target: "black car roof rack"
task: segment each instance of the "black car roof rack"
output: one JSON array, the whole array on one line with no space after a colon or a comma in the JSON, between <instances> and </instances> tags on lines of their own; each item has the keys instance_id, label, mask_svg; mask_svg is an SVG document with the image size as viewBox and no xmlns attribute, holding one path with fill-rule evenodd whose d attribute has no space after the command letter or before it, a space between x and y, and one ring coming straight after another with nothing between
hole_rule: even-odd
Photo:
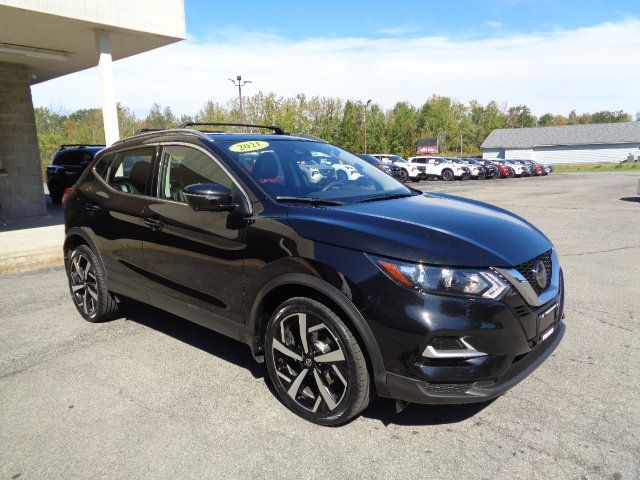
<instances>
[{"instance_id":1,"label":"black car roof rack","mask_svg":"<svg viewBox=\"0 0 640 480\"><path fill-rule=\"evenodd\" d=\"M64 144L60 145L60 149L62 149L74 147L105 147L105 145L103 144L84 144L79 143L75 144Z\"/></svg>"},{"instance_id":2,"label":"black car roof rack","mask_svg":"<svg viewBox=\"0 0 640 480\"><path fill-rule=\"evenodd\" d=\"M139 135L144 133L161 131L164 129L156 128L140 128L133 134L135 135Z\"/></svg>"},{"instance_id":3,"label":"black car roof rack","mask_svg":"<svg viewBox=\"0 0 640 480\"><path fill-rule=\"evenodd\" d=\"M204 122L186 122L181 124L178 128L184 128L204 126L228 126L237 127L258 128L271 130L277 135L288 135L281 127L275 126L259 125L255 124L233 123Z\"/></svg>"}]
</instances>

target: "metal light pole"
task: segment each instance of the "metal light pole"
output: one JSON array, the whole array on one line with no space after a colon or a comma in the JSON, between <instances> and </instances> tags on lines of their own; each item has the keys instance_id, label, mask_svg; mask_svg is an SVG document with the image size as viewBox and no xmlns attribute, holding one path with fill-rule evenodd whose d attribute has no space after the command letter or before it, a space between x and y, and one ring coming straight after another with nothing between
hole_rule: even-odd
<instances>
[{"instance_id":1,"label":"metal light pole","mask_svg":"<svg viewBox=\"0 0 640 480\"><path fill-rule=\"evenodd\" d=\"M242 102L242 87L249 83L253 82L248 80L242 81L241 75L237 75L236 80L229 78L227 79L234 84L234 86L238 87L239 109L239 113L240 123L244 123L243 109Z\"/></svg>"},{"instance_id":2,"label":"metal light pole","mask_svg":"<svg viewBox=\"0 0 640 480\"><path fill-rule=\"evenodd\" d=\"M368 107L372 101L371 99L368 99L365 104L361 101L357 101L357 103L364 107L364 152L366 155L367 151L367 119Z\"/></svg>"}]
</instances>

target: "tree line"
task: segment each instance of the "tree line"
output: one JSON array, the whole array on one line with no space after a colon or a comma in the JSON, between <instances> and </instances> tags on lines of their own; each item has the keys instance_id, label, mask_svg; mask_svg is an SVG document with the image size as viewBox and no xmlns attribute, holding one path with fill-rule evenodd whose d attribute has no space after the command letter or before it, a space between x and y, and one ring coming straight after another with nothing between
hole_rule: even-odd
<instances>
[{"instance_id":1,"label":"tree line","mask_svg":"<svg viewBox=\"0 0 640 480\"><path fill-rule=\"evenodd\" d=\"M368 152L390 153L406 156L415 155L417 139L427 137L437 139L442 154L473 155L481 153L480 145L493 129L632 121L631 115L623 111L605 111L577 114L575 110L566 115L547 113L537 118L526 105L508 107L493 101L483 104L475 100L465 104L445 96L434 95L420 106L416 106L407 101L398 102L388 110L375 103L370 104L333 97L308 97L301 93L291 98L261 92L243 99L244 122L279 126L292 133L302 133L319 137L353 152L364 152L365 128ZM37 107L34 112L43 167L49 163L52 155L62 144L100 144L105 142L101 109L82 109L66 114L44 107ZM170 107L154 104L145 118L138 118L131 109L119 104L118 113L121 138L133 135L140 128L173 128L184 122L239 122L239 102L235 99L224 104L211 100L207 101L199 111L192 115L176 115ZM635 117L640 121L640 111Z\"/></svg>"}]
</instances>

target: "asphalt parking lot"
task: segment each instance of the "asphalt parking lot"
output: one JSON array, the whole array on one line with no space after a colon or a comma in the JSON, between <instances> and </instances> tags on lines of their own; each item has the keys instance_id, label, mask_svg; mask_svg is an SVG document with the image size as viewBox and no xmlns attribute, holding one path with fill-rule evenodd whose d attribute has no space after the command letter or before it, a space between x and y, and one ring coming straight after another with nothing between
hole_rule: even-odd
<instances>
[{"instance_id":1,"label":"asphalt parking lot","mask_svg":"<svg viewBox=\"0 0 640 480\"><path fill-rule=\"evenodd\" d=\"M448 478L503 479L524 478L627 479L640 478L640 205L636 193L639 176L634 173L556 174L541 178L455 182L422 182L419 189L443 191L493 203L522 215L542 229L555 244L563 264L567 289L565 338L552 357L521 384L489 404L435 407L412 405L396 416L393 402L379 400L348 425L332 430L307 423L286 410L270 392L263 366L253 363L247 347L153 308L134 307L125 318L95 325L83 321L71 303L62 266L0 276L0 479L33 478L269 478Z\"/></svg>"}]
</instances>

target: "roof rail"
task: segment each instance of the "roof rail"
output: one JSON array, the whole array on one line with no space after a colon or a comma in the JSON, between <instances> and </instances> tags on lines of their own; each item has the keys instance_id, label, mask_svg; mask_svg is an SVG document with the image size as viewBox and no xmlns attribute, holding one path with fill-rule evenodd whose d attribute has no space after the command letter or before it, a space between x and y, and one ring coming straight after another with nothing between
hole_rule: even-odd
<instances>
[{"instance_id":1,"label":"roof rail","mask_svg":"<svg viewBox=\"0 0 640 480\"><path fill-rule=\"evenodd\" d=\"M313 140L324 143L328 143L327 141L323 139L309 134L301 133L291 133L292 136L298 137L309 140Z\"/></svg>"},{"instance_id":2,"label":"roof rail","mask_svg":"<svg viewBox=\"0 0 640 480\"><path fill-rule=\"evenodd\" d=\"M164 130L163 129L157 128L139 128L134 134L134 135L138 135L144 133L160 131Z\"/></svg>"},{"instance_id":3,"label":"roof rail","mask_svg":"<svg viewBox=\"0 0 640 480\"><path fill-rule=\"evenodd\" d=\"M281 127L275 126L260 125L254 124L232 123L203 122L186 122L181 124L178 128L183 128L203 126L225 126L242 127L255 128L268 129L273 131L277 135L288 135Z\"/></svg>"},{"instance_id":4,"label":"roof rail","mask_svg":"<svg viewBox=\"0 0 640 480\"><path fill-rule=\"evenodd\" d=\"M74 147L105 147L105 145L103 144L87 144L78 143L74 144L64 144L60 145L60 149L62 149Z\"/></svg>"}]
</instances>

